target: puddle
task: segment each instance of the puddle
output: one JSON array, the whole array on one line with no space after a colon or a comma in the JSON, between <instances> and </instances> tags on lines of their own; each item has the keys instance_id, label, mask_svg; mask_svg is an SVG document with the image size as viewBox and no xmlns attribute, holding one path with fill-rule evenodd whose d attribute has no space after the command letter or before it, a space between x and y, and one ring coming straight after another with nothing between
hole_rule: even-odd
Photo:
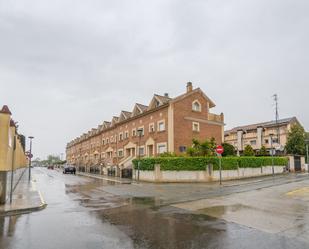
<instances>
[{"instance_id":1,"label":"puddle","mask_svg":"<svg viewBox=\"0 0 309 249\"><path fill-rule=\"evenodd\" d=\"M224 215L237 212L246 209L252 209L252 210L254 209L250 207L245 205L239 204L233 204L235 205L221 206L214 206L198 210L198 213L203 214L204 214L218 218L223 218L224 216Z\"/></svg>"}]
</instances>

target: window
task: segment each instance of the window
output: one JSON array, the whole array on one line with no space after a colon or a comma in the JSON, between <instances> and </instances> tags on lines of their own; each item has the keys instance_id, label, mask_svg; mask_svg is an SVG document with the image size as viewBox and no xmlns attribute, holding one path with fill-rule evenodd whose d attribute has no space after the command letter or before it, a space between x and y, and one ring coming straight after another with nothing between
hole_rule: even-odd
<instances>
[{"instance_id":1,"label":"window","mask_svg":"<svg viewBox=\"0 0 309 249\"><path fill-rule=\"evenodd\" d=\"M149 124L149 133L151 133L155 132L155 128L154 123L150 123L152 124Z\"/></svg>"},{"instance_id":2,"label":"window","mask_svg":"<svg viewBox=\"0 0 309 249\"><path fill-rule=\"evenodd\" d=\"M275 138L273 138L272 141L274 143L278 143L279 141L277 137Z\"/></svg>"},{"instance_id":3,"label":"window","mask_svg":"<svg viewBox=\"0 0 309 249\"><path fill-rule=\"evenodd\" d=\"M268 138L267 140L266 138L264 141L265 144L268 144L269 142Z\"/></svg>"},{"instance_id":4,"label":"window","mask_svg":"<svg viewBox=\"0 0 309 249\"><path fill-rule=\"evenodd\" d=\"M256 140L251 140L250 143L250 145L256 145Z\"/></svg>"},{"instance_id":5,"label":"window","mask_svg":"<svg viewBox=\"0 0 309 249\"><path fill-rule=\"evenodd\" d=\"M102 145L105 145L105 139L102 140Z\"/></svg>"},{"instance_id":6,"label":"window","mask_svg":"<svg viewBox=\"0 0 309 249\"><path fill-rule=\"evenodd\" d=\"M137 133L138 137L139 135L144 136L144 127L139 127L137 131L138 135ZM140 133L141 133L141 134L140 135Z\"/></svg>"},{"instance_id":7,"label":"window","mask_svg":"<svg viewBox=\"0 0 309 249\"><path fill-rule=\"evenodd\" d=\"M123 133L120 133L119 136L119 141L122 141L123 139Z\"/></svg>"},{"instance_id":8,"label":"window","mask_svg":"<svg viewBox=\"0 0 309 249\"><path fill-rule=\"evenodd\" d=\"M158 131L164 131L165 129L165 121L163 120L159 121L158 122Z\"/></svg>"},{"instance_id":9,"label":"window","mask_svg":"<svg viewBox=\"0 0 309 249\"><path fill-rule=\"evenodd\" d=\"M136 129L132 129L132 137L135 137L136 135Z\"/></svg>"},{"instance_id":10,"label":"window","mask_svg":"<svg viewBox=\"0 0 309 249\"><path fill-rule=\"evenodd\" d=\"M156 100L155 103L155 107L159 107L160 106L160 102Z\"/></svg>"},{"instance_id":11,"label":"window","mask_svg":"<svg viewBox=\"0 0 309 249\"><path fill-rule=\"evenodd\" d=\"M118 150L118 155L119 157L123 157L123 150Z\"/></svg>"},{"instance_id":12,"label":"window","mask_svg":"<svg viewBox=\"0 0 309 249\"><path fill-rule=\"evenodd\" d=\"M180 146L179 149L180 152L185 152L186 150L186 146Z\"/></svg>"},{"instance_id":13,"label":"window","mask_svg":"<svg viewBox=\"0 0 309 249\"><path fill-rule=\"evenodd\" d=\"M106 144L108 144L109 143L109 139L107 138L106 140Z\"/></svg>"},{"instance_id":14,"label":"window","mask_svg":"<svg viewBox=\"0 0 309 249\"><path fill-rule=\"evenodd\" d=\"M166 143L161 143L163 144L157 144L157 153L160 154L167 152L166 145Z\"/></svg>"},{"instance_id":15,"label":"window","mask_svg":"<svg viewBox=\"0 0 309 249\"><path fill-rule=\"evenodd\" d=\"M127 139L128 139L129 135L129 132L127 131L125 131L125 135L124 138Z\"/></svg>"},{"instance_id":16,"label":"window","mask_svg":"<svg viewBox=\"0 0 309 249\"><path fill-rule=\"evenodd\" d=\"M195 100L192 104L192 110L197 112L201 112L201 105L198 100Z\"/></svg>"},{"instance_id":17,"label":"window","mask_svg":"<svg viewBox=\"0 0 309 249\"><path fill-rule=\"evenodd\" d=\"M200 130L200 126L198 122L192 122L192 130L195 132L199 132Z\"/></svg>"},{"instance_id":18,"label":"window","mask_svg":"<svg viewBox=\"0 0 309 249\"><path fill-rule=\"evenodd\" d=\"M144 155L144 147L139 147L139 155L142 156Z\"/></svg>"}]
</instances>

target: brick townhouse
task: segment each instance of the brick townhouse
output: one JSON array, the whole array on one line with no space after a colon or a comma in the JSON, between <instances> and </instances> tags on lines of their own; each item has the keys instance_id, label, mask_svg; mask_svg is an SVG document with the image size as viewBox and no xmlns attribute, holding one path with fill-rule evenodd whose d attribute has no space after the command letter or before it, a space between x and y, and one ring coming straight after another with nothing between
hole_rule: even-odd
<instances>
[{"instance_id":1,"label":"brick townhouse","mask_svg":"<svg viewBox=\"0 0 309 249\"><path fill-rule=\"evenodd\" d=\"M193 89L193 84L187 82L186 92L179 96L172 98L165 94L163 96L155 94L148 105L144 105L136 103L132 111L121 111L120 116L114 116L111 121L105 121L100 125L77 138L67 144L66 152L68 164L76 165L80 171L94 172L105 174L108 168L115 167L117 170L132 167L132 160L138 156L145 157L156 156L165 152L170 152L178 154L185 152L188 147L192 145L192 139L195 138L202 140L214 137L219 144L224 140L224 117L222 112L219 116L210 112L210 108L216 107L214 103L200 88Z\"/></svg>"}]
</instances>

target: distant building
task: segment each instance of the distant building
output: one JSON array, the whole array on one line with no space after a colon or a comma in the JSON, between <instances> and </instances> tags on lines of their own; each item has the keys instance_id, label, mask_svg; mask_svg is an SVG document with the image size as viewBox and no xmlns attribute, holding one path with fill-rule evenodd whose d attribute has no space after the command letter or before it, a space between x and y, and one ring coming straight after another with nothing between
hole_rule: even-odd
<instances>
[{"instance_id":1,"label":"distant building","mask_svg":"<svg viewBox=\"0 0 309 249\"><path fill-rule=\"evenodd\" d=\"M299 123L295 116L291 118L281 119L277 121L272 121L254 124L236 127L230 130L225 131L224 139L226 143L233 145L239 152L242 152L247 145L251 145L255 151L259 151L263 145L269 152L271 148L271 141L270 134L273 134L273 147L278 154L283 154L285 146L287 142L287 136L290 129L293 124Z\"/></svg>"},{"instance_id":2,"label":"distant building","mask_svg":"<svg viewBox=\"0 0 309 249\"><path fill-rule=\"evenodd\" d=\"M214 102L199 88L193 89L192 83L189 82L185 93L172 99L168 94L160 95L155 94L148 105L136 104L131 112L127 111L121 111L119 116L114 116L111 121L106 121L97 127L90 130L67 144L66 153L68 163L75 165L82 171L95 171L99 173L106 172L105 168L116 166L120 169L131 168L133 159L139 156L145 156L149 157L158 155L165 152L169 152L179 154L185 152L188 147L192 145L192 139L209 139L213 136L219 144L223 142L224 130L224 118L223 114L217 115L210 112L211 108L215 107ZM139 131L142 133L139 138Z\"/></svg>"}]
</instances>

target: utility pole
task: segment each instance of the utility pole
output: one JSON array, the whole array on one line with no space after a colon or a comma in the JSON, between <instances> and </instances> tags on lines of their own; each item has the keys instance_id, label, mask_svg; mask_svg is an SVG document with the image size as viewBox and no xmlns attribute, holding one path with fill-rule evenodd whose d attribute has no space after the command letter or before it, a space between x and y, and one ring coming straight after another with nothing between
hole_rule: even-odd
<instances>
[{"instance_id":1,"label":"utility pole","mask_svg":"<svg viewBox=\"0 0 309 249\"><path fill-rule=\"evenodd\" d=\"M275 118L276 122L277 134L277 139L279 146L280 144L280 137L279 122L279 118L278 103L278 95L276 94L274 94L273 97L275 104Z\"/></svg>"}]
</instances>

